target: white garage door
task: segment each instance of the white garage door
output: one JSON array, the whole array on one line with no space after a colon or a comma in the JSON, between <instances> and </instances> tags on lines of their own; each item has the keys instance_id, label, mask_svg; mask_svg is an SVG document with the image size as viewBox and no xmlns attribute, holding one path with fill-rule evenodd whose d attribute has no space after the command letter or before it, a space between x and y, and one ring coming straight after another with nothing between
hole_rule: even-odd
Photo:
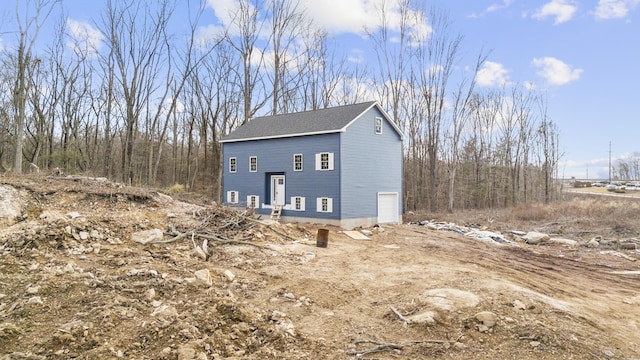
<instances>
[{"instance_id":1,"label":"white garage door","mask_svg":"<svg viewBox=\"0 0 640 360\"><path fill-rule=\"evenodd\" d=\"M398 206L399 205L398 198L398 193L384 193L380 192L382 193L378 193L378 223L398 223Z\"/></svg>"}]
</instances>

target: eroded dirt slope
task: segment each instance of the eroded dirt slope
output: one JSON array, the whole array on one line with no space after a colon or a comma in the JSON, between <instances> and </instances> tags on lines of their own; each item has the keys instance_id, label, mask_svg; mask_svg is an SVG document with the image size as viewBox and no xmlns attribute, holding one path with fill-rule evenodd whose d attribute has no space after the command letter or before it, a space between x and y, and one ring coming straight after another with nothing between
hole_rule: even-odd
<instances>
[{"instance_id":1,"label":"eroded dirt slope","mask_svg":"<svg viewBox=\"0 0 640 360\"><path fill-rule=\"evenodd\" d=\"M152 191L124 187L99 179L62 179L44 178L2 178L3 196L20 205L16 215L6 215L0 233L0 359L111 359L420 359L639 359L640 355L640 267L637 251L560 245L533 246L522 243L501 245L416 225L390 226L375 232L369 241L351 239L336 228L330 228L328 248L315 247L316 226L260 224L239 213L210 204L204 206L180 202ZM144 244L132 240L132 234L160 228L163 238Z\"/></svg>"}]
</instances>

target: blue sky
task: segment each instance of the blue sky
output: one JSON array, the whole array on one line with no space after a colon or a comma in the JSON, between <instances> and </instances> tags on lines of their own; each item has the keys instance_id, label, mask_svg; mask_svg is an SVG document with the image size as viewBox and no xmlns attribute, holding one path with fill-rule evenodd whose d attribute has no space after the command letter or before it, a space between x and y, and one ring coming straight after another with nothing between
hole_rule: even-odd
<instances>
[{"instance_id":1,"label":"blue sky","mask_svg":"<svg viewBox=\"0 0 640 360\"><path fill-rule=\"evenodd\" d=\"M449 14L452 30L463 35L463 51L468 53L469 66L481 49L491 51L478 80L480 86L493 87L508 84L520 84L535 87L536 91L547 94L549 115L559 126L562 157L559 176L585 178L604 178L608 176L609 142L613 159L628 159L635 156L640 157L640 35L640 0L545 0L539 1L525 0L478 0L456 1L415 1L422 8L434 7ZM376 66L370 43L364 38L363 27L375 27L377 22L376 5L382 0L300 0L300 4L306 7L315 24L324 27L340 46L339 49L357 61ZM99 35L93 27L106 1L61 0L69 19L68 23L76 32L99 41ZM228 22L229 11L236 4L236 0L207 0L207 11L201 22L201 32L215 31ZM0 15L4 23L0 28L0 48L10 48L16 34L10 33L15 5L14 0L1 0ZM388 4L397 0L386 0Z\"/></svg>"}]
</instances>

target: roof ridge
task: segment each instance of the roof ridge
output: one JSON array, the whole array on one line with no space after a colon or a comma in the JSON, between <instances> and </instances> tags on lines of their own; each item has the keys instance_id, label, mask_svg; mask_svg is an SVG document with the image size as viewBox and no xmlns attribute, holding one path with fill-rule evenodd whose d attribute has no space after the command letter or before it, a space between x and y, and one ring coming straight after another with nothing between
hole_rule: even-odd
<instances>
[{"instance_id":1,"label":"roof ridge","mask_svg":"<svg viewBox=\"0 0 640 360\"><path fill-rule=\"evenodd\" d=\"M368 104L368 105L376 103L378 101L372 100L369 101L350 104L340 105L332 107L323 108L315 109L309 109L300 111L284 113L267 115L259 116L254 118L248 121L250 122L255 119L275 117L282 116L291 115L302 114L310 112L314 112L330 110L334 110L342 108L355 106L360 105Z\"/></svg>"}]
</instances>

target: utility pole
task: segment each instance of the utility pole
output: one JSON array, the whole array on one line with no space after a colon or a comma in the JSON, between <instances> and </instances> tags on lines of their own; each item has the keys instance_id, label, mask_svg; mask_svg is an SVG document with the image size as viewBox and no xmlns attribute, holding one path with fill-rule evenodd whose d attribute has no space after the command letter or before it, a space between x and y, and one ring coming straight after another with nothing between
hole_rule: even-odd
<instances>
[{"instance_id":1,"label":"utility pole","mask_svg":"<svg viewBox=\"0 0 640 360\"><path fill-rule=\"evenodd\" d=\"M609 183L611 183L611 140L609 143Z\"/></svg>"}]
</instances>

